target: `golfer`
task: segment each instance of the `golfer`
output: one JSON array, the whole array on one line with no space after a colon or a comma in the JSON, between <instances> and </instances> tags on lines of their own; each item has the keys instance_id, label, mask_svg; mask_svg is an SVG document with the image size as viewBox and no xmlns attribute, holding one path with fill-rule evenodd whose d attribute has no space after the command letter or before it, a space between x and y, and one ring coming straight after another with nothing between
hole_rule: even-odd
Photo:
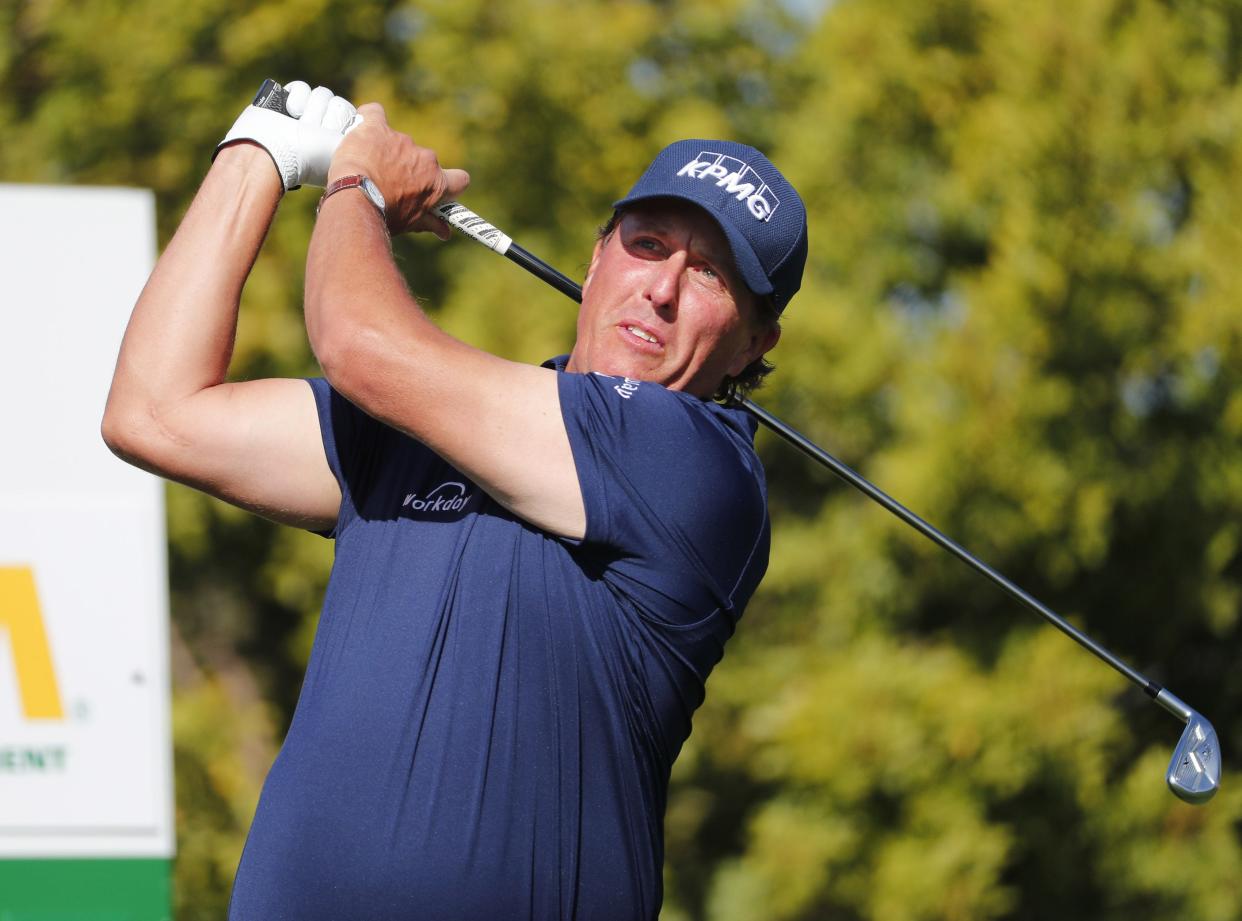
<instances>
[{"instance_id":1,"label":"golfer","mask_svg":"<svg viewBox=\"0 0 1242 921\"><path fill-rule=\"evenodd\" d=\"M711 672L765 570L770 549L765 484L748 415L719 401L753 386L779 336L778 317L798 288L807 249L805 210L794 189L758 150L728 141L680 140L662 151L623 200L593 247L572 351L539 367L511 362L454 340L424 316L391 258L390 234L449 229L427 209L464 191L470 179L388 126L380 105L360 107L301 83L289 85L288 115L249 106L221 145L203 184L135 306L121 350L102 429L109 447L131 462L277 521L322 532L335 540L335 561L301 694L289 733L266 781L233 887L232 921L656 919L662 899L663 823L669 775ZM301 185L325 185L306 269L305 321L324 379L226 382L240 295L283 192Z\"/></svg>"}]
</instances>

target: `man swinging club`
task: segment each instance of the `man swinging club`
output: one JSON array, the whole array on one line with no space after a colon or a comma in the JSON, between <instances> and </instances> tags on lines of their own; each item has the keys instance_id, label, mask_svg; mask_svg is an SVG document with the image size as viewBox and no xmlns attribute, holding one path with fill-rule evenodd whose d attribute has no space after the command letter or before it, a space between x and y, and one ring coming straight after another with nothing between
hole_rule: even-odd
<instances>
[{"instance_id":1,"label":"man swinging club","mask_svg":"<svg viewBox=\"0 0 1242 921\"><path fill-rule=\"evenodd\" d=\"M388 126L380 105L360 107L301 83L289 86L288 115L248 106L222 144L199 192L138 300L122 346L103 424L106 443L128 461L280 522L324 532L337 541L335 562L301 695L287 738L268 776L235 881L230 916L234 921L387 919L655 919L662 898L662 825L670 768L691 726L706 680L766 568L770 542L763 472L752 448L754 422L711 398L746 391L764 372L762 357L779 339L777 318L799 286L807 249L805 210L795 190L760 152L727 141L678 141L659 153L594 246L572 352L538 367L510 362L451 339L422 314L392 260L389 233L450 231L428 208L461 194L470 179ZM325 379L226 382L241 290L284 190L326 184L307 258L305 324Z\"/></svg>"}]
</instances>

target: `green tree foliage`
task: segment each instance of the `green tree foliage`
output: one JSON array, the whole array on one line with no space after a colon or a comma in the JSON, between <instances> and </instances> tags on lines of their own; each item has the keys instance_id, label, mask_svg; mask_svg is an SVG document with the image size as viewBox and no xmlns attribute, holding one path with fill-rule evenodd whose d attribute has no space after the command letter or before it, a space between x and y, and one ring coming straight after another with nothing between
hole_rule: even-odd
<instances>
[{"instance_id":1,"label":"green tree foliage","mask_svg":"<svg viewBox=\"0 0 1242 921\"><path fill-rule=\"evenodd\" d=\"M393 122L475 177L466 201L573 276L588 262L593 230L656 149L676 137L726 135L764 147L803 191L811 216L811 260L762 402L1192 704L1216 723L1228 767L1242 757L1239 608L1242 597L1242 165L1242 3L1231 0L901 0L663 2L282 0L272 3L30 0L0 7L0 180L147 185L158 193L162 240L172 232L227 125L264 76L322 82L357 100L381 100ZM761 436L775 527L772 568L717 673L676 770L669 808L667 921L1118 918L1230 920L1242 916L1242 799L1234 772L1207 808L1179 805L1160 780L1179 726L1120 678L951 558L784 446ZM178 918L219 918L259 785L291 714L331 556L328 541L267 524L170 486L179 857ZM447 329L482 347L534 362L571 344L574 315L561 297L471 245L418 239L396 244L412 288ZM286 199L246 292L234 370L237 377L314 374L298 310L314 193Z\"/></svg>"},{"instance_id":2,"label":"green tree foliage","mask_svg":"<svg viewBox=\"0 0 1242 921\"><path fill-rule=\"evenodd\" d=\"M1142 3L839 3L801 45L793 66L809 78L780 139L779 159L801 180L819 227L811 285L790 314L782 372L768 401L962 542L1206 710L1217 722L1230 759L1238 729L1229 665L1238 646L1238 440L1230 419L1241 365L1235 262L1238 162L1237 5ZM672 840L697 857L674 881L687 906L707 905L706 918L767 918L1234 917L1239 913L1238 798L1228 789L1205 811L1177 804L1159 783L1177 727L1120 680L922 538L774 447L767 453L778 525L772 574L721 674L677 790L708 800L690 815L670 815ZM780 840L803 842L783 857Z\"/></svg>"}]
</instances>

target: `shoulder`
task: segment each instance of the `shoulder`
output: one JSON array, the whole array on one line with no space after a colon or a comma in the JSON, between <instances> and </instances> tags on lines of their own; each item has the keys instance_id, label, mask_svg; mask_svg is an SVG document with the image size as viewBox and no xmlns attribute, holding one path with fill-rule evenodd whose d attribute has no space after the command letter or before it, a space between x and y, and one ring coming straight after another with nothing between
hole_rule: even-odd
<instances>
[{"instance_id":1,"label":"shoulder","mask_svg":"<svg viewBox=\"0 0 1242 921\"><path fill-rule=\"evenodd\" d=\"M757 518L766 517L766 481L753 445L756 422L742 410L729 408L649 382L598 374L560 373L559 378L561 405L572 447L579 461L610 470L650 492L699 497L704 505Z\"/></svg>"},{"instance_id":2,"label":"shoulder","mask_svg":"<svg viewBox=\"0 0 1242 921\"><path fill-rule=\"evenodd\" d=\"M597 372L582 374L561 371L557 378L563 413L584 415L597 424L612 426L627 437L651 443L653 449L686 439L701 442L703 448L734 452L745 457L754 457L753 442L757 424L749 414L650 382L602 374Z\"/></svg>"}]
</instances>

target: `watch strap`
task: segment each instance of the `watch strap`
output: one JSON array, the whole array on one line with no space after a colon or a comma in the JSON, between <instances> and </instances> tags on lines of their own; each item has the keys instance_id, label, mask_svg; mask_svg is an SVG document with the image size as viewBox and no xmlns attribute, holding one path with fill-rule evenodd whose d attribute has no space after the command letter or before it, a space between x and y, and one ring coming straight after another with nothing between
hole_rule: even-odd
<instances>
[{"instance_id":1,"label":"watch strap","mask_svg":"<svg viewBox=\"0 0 1242 921\"><path fill-rule=\"evenodd\" d=\"M366 198L378 210L382 217L386 217L384 209L375 202L369 193L363 187L363 182L368 178L360 174L353 174L338 178L327 186L316 207L316 214L318 214L325 201L334 194L345 189L358 188L363 191Z\"/></svg>"}]
</instances>

